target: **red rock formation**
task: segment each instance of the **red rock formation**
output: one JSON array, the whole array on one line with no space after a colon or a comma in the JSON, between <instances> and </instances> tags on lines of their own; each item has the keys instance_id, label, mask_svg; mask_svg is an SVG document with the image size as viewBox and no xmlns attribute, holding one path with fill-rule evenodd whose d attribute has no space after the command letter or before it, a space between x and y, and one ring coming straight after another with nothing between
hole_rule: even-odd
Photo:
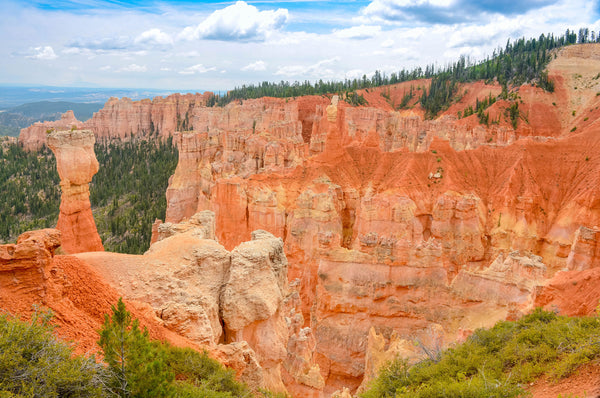
<instances>
[{"instance_id":1,"label":"red rock formation","mask_svg":"<svg viewBox=\"0 0 600 398\"><path fill-rule=\"evenodd\" d=\"M93 133L88 130L71 130L69 131L55 131L48 134L47 143L55 155L57 162L57 168L61 182L61 188L62 192L60 210L57 227L63 234L63 247L66 252L71 253L90 251L102 251L103 247L93 218L89 196L89 183L99 167L93 148L95 140Z\"/></svg>"},{"instance_id":2,"label":"red rock formation","mask_svg":"<svg viewBox=\"0 0 600 398\"><path fill-rule=\"evenodd\" d=\"M302 127L302 142L295 141L297 134L275 135L275 128L266 129L267 141L255 141L249 123L236 120L236 115L251 114L261 100L265 108L258 114L273 117L269 107L293 109L293 101L264 99L210 111L201 129L176 135L181 160L168 190L167 221L178 222L203 209L215 210L218 240L229 249L250 238L250 232L258 227L284 239L290 280L298 279L303 316L315 339L314 359L326 383L325 394L344 387L356 388L361 382L368 359L366 342L371 328L388 340L393 333L401 339L424 338L429 327L441 331L445 342L463 335L465 330L487 325L530 309L541 286L561 268L586 269L598 266L597 226L600 222L598 209L600 160L593 154L600 145L600 127L582 119L570 121L566 112L551 103L577 106L577 114L586 114L589 119L599 116L597 90L598 46L584 46L583 56L568 49L549 66L557 87L554 95L526 85L518 90L531 117L514 131L506 119L491 128L476 125L476 119L455 119L462 102L434 121L424 121L418 110L397 114L387 102L378 108L351 107L335 98L330 105L317 100L310 130ZM284 158L293 144L293 163L251 163L255 154L266 154L269 140L277 143ZM498 87L478 83L464 101L497 92ZM574 90L572 78L576 65L588 65L581 72L587 90ZM501 116L507 104L500 101L489 110ZM213 121L222 112L229 114L230 124ZM400 97L405 84L392 87L392 98ZM369 91L369 98L381 97L381 89ZM295 391L301 395L311 396L315 390ZM569 133L574 123L580 123L576 134ZM545 111L546 117L532 116ZM216 123L223 128L211 130Z\"/></svg>"},{"instance_id":3,"label":"red rock formation","mask_svg":"<svg viewBox=\"0 0 600 398\"><path fill-rule=\"evenodd\" d=\"M133 136L140 137L168 137L176 131L189 129L191 125L192 112L195 106L201 106L205 104L208 97L212 93L206 92L202 94L174 94L167 97L156 97L152 100L146 99L138 101L133 101L125 97L121 99L110 98L102 109L95 113L93 117L85 123L86 128L91 129L99 140L113 139L126 140Z\"/></svg>"},{"instance_id":4,"label":"red rock formation","mask_svg":"<svg viewBox=\"0 0 600 398\"><path fill-rule=\"evenodd\" d=\"M411 82L362 92L371 106L354 108L336 98L312 97L290 100L265 98L230 104L222 108L206 108L200 99L192 104L184 98L139 102L113 100L92 127L103 138L149 133L158 113L165 115L159 136L170 135L170 130L191 130L173 134L181 156L168 190L167 225L156 225L156 242L146 256L88 254L80 256L104 269L103 275L128 296L150 303L169 327L197 341L237 343L221 351L256 383L278 386L281 380L295 396L326 396L345 387L355 390L389 353L386 347L404 347L398 342L425 341L434 333L433 341L450 342L473 329L513 317L537 304L563 306L573 292L571 279L559 280L565 267L586 276L576 282L585 297L575 312L588 312L597 296L591 285L598 262L597 227L600 223L600 157L599 96L600 49L597 45L567 46L551 64L548 72L557 85L554 94L529 85L518 89L524 116L515 131L504 116L508 102L499 100L488 110L498 125L480 126L475 116L457 120L457 113L500 87L478 83L461 85L463 98L435 120L424 120L420 107L396 113L394 107L410 87ZM260 264L249 262L243 248L261 243L249 242L255 229L262 229L283 240L292 292L286 295L270 261L278 257L276 251L253 246ZM239 295L246 301L228 303L220 289L231 281L224 271L236 252L240 257L232 278L238 287L246 270L255 269L267 291L262 298L252 289ZM194 215L206 209L216 212L208 229L207 218ZM215 223L218 242L205 236ZM231 312L237 315L221 325ZM187 115L186 129L180 122ZM414 82L424 87L429 81Z\"/></svg>"},{"instance_id":5,"label":"red rock formation","mask_svg":"<svg viewBox=\"0 0 600 398\"><path fill-rule=\"evenodd\" d=\"M81 129L84 124L75 118L73 111L70 110L61 115L61 119L56 121L37 122L30 126L21 130L18 141L23 148L29 151L35 151L40 149L45 145L47 136L50 131L67 130L74 128Z\"/></svg>"}]
</instances>

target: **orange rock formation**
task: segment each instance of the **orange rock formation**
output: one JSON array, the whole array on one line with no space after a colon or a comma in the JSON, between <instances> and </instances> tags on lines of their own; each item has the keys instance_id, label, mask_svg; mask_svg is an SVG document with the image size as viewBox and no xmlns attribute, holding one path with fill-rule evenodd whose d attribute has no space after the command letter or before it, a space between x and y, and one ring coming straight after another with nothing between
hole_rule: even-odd
<instances>
[{"instance_id":1,"label":"orange rock formation","mask_svg":"<svg viewBox=\"0 0 600 398\"><path fill-rule=\"evenodd\" d=\"M71 130L67 131L54 131L48 134L46 142L55 155L57 162L57 168L61 182L61 188L62 192L60 210L57 227L63 234L63 247L66 252L71 253L90 251L102 251L103 247L93 218L89 196L89 183L98 170L99 165L93 149L95 139L93 133L88 130Z\"/></svg>"},{"instance_id":2,"label":"orange rock formation","mask_svg":"<svg viewBox=\"0 0 600 398\"><path fill-rule=\"evenodd\" d=\"M593 44L562 48L548 68L557 88L552 94L530 85L518 88L522 117L515 130L504 115L508 102L499 100L489 109L490 118L499 122L489 127L479 125L475 115L458 120L456 114L479 98L499 93L501 87L480 82L461 85L463 97L436 120L424 120L420 106L399 113L393 108L412 85L426 87L429 81L409 82L362 92L371 106L354 108L334 97L304 97L293 100L265 98L208 109L203 102L179 97L143 102L111 101L93 128L98 137L113 138L152 132L159 114L168 115L158 135L173 135L181 156L168 188L166 224L155 223L153 245L144 257L92 252L77 256L95 266L112 286L131 299L147 302L169 328L197 342L209 342L253 384L286 389L295 396L317 397L356 390L365 378L371 378L382 361L399 353L414 358L422 354L408 347L417 339L428 344L444 344L464 337L472 329L517 316L535 305L563 308L570 313L589 313L597 297L598 229L600 222L600 124L600 79L600 48ZM569 295L581 295L573 307L569 307Z\"/></svg>"},{"instance_id":3,"label":"orange rock formation","mask_svg":"<svg viewBox=\"0 0 600 398\"><path fill-rule=\"evenodd\" d=\"M61 119L56 121L37 122L30 126L21 130L18 141L21 146L28 150L32 151L41 149L46 144L46 137L50 131L64 130L68 130L73 128L80 129L83 127L83 123L76 119L74 112L70 110L61 115Z\"/></svg>"},{"instance_id":4,"label":"orange rock formation","mask_svg":"<svg viewBox=\"0 0 600 398\"><path fill-rule=\"evenodd\" d=\"M519 91L523 112L530 115L515 131L506 119L490 128L476 125L474 117L458 120L451 114L468 102L464 99L435 121L424 121L418 111L399 113L387 106L354 108L335 98L309 97L297 102L273 99L252 100L220 109L195 110L192 126L199 130L174 134L181 158L167 192L167 222L179 222L202 210L214 210L218 241L229 249L249 239L252 230L263 229L284 240L290 280L298 280L303 316L315 339L315 360L326 386L298 394L328 394L343 387L357 388L364 376L370 328L387 339L394 333L401 339L425 338L432 327L442 333L444 341L452 341L470 329L490 325L499 319L510 318L532 307L539 287L563 267L577 270L594 267L598 261L595 226L600 224L598 208L600 160L594 155L600 126L589 121L598 119L600 81L593 79L600 67L597 45L564 49L548 70L558 86L554 94L524 85ZM277 109L300 126L278 130ZM478 83L467 87L482 97L499 88ZM502 115L507 104L499 100L489 111ZM300 120L300 111L307 103L313 111ZM268 128L251 128L250 119ZM376 89L365 96L381 97ZM574 118L570 109L586 117ZM227 114L217 120L205 116ZM575 67L581 77L573 78Z\"/></svg>"}]
</instances>

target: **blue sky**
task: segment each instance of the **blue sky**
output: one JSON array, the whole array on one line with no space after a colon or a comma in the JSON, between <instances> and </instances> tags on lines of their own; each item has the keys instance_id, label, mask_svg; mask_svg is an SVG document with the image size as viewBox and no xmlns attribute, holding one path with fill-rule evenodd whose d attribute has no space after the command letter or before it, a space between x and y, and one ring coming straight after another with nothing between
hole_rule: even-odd
<instances>
[{"instance_id":1,"label":"blue sky","mask_svg":"<svg viewBox=\"0 0 600 398\"><path fill-rule=\"evenodd\" d=\"M0 83L78 86L150 88L187 91L204 90L225 90L238 85L263 81L333 79L355 78L379 70L389 73L401 69L435 63L442 66L463 54L479 60L506 43L507 38L532 37L544 33L562 34L566 28L588 27L600 33L599 1L569 0L463 0L259 1L53 0L2 0L0 6L0 58Z\"/></svg>"}]
</instances>

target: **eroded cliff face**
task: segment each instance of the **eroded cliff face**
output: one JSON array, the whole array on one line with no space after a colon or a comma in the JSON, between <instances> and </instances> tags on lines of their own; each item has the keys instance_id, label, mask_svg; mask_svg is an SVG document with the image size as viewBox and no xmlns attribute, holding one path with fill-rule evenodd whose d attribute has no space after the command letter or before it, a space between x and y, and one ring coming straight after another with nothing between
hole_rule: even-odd
<instances>
[{"instance_id":1,"label":"eroded cliff face","mask_svg":"<svg viewBox=\"0 0 600 398\"><path fill-rule=\"evenodd\" d=\"M96 119L95 134L108 139L149 133L164 114L158 136L173 135L180 154L178 167L168 186L166 223L155 223L153 245L144 257L95 252L78 255L99 271L121 295L148 303L168 328L198 343L210 344L214 353L254 387L267 386L300 397L330 396L337 389L343 397L366 383L386 360L398 354L414 359L425 354L417 345L433 348L464 338L476 327L489 326L501 319L514 319L537 304L579 315L593 311L597 303L600 210L599 97L600 50L597 45L564 47L548 69L557 89L551 94L530 85L518 89L523 116L515 130L506 116L507 101L497 101L488 111L497 124L479 125L476 115L458 120L457 113L485 96L499 94L500 86L477 83L462 85L462 98L436 120L424 120L420 107L398 112L393 108L412 85L426 87L429 81L410 82L363 92L371 106L354 108L334 97L305 97L293 100L265 98L213 109L187 97L141 102L114 99Z\"/></svg>"},{"instance_id":2,"label":"eroded cliff face","mask_svg":"<svg viewBox=\"0 0 600 398\"><path fill-rule=\"evenodd\" d=\"M95 137L90 130L69 130L67 131L53 131L47 135L47 144L55 155L62 193L57 229L61 231L63 236L63 247L66 252L71 253L90 251L102 251L103 247L95 223L91 209L91 204L89 198L89 184L98 170L99 165L94 152Z\"/></svg>"},{"instance_id":3,"label":"eroded cliff face","mask_svg":"<svg viewBox=\"0 0 600 398\"><path fill-rule=\"evenodd\" d=\"M73 128L78 129L83 128L83 123L77 119L72 111L68 111L61 115L61 119L56 121L37 122L30 126L21 130L18 140L19 144L27 150L34 151L41 149L46 143L46 138L49 132L54 131L60 131L69 130Z\"/></svg>"},{"instance_id":4,"label":"eroded cliff face","mask_svg":"<svg viewBox=\"0 0 600 398\"><path fill-rule=\"evenodd\" d=\"M215 240L215 216L211 211L203 211L191 217L189 221L177 224L167 223L159 225L157 240L143 256L126 255L111 253L84 253L77 256L95 268L113 287L130 300L149 303L167 328L198 344L207 345L214 356L237 371L239 377L254 389L263 388L284 392L307 385L323 387L324 381L313 358L313 351L309 341L312 337L310 329L303 328L304 320L300 311L300 300L294 284L288 283L288 262L284 253L282 240L265 231L259 230L253 232L250 241L241 243L230 252ZM284 384L284 377L292 377L295 381Z\"/></svg>"},{"instance_id":5,"label":"eroded cliff face","mask_svg":"<svg viewBox=\"0 0 600 398\"><path fill-rule=\"evenodd\" d=\"M598 247L600 160L595 154L600 142L597 125L600 82L594 78L600 67L599 47L593 45L564 50L548 69L557 86L554 94L524 85L518 92L528 121L521 120L516 131L502 116L507 105L500 100L489 110L501 123L488 127L478 125L474 117L457 120L455 113L476 97L499 89L479 83L445 114L433 121L424 121L418 110L397 113L387 101L378 108L352 107L337 99L315 98L310 130L303 121L301 134L290 128L282 135L270 125L261 133L250 128L250 119L211 130L215 122L197 125L203 130L175 134L181 161L168 189L167 222L179 222L204 209L216 212L216 237L228 250L250 239L252 230L263 229L282 239L289 264L288 280L297 282L304 324L314 337L314 361L326 386L296 392L301 395L327 395L345 386L354 391L375 365L375 337L382 336L385 347L415 340L450 342L467 335L471 329L490 325L500 319L513 318L532 307L541 287L561 269L584 270L598 266ZM259 115L294 113L292 101L268 99ZM229 113L228 120L236 120L233 115L251 114L258 121L255 103L249 101L210 112ZM399 97L407 87L400 85L390 98ZM267 157L270 142L279 149ZM381 93L371 89L372 104Z\"/></svg>"}]
</instances>

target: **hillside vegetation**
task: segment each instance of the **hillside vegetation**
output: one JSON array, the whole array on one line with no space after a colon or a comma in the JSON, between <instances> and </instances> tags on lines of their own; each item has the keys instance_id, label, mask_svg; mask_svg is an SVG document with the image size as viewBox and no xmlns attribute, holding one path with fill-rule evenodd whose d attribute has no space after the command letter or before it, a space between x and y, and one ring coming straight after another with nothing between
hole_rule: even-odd
<instances>
[{"instance_id":1,"label":"hillside vegetation","mask_svg":"<svg viewBox=\"0 0 600 398\"><path fill-rule=\"evenodd\" d=\"M366 398L397 397L461 397L484 398L495 397L502 398L527 396L524 386L544 374L554 380L569 376L581 365L600 357L600 319L596 317L572 318L537 309L517 322L501 321L490 329L479 329L462 344L439 353L432 353L428 359L409 366L405 359L399 358L381 371L379 376L360 397Z\"/></svg>"},{"instance_id":2,"label":"hillside vegetation","mask_svg":"<svg viewBox=\"0 0 600 398\"><path fill-rule=\"evenodd\" d=\"M130 398L155 397L204 397L209 398L250 397L251 393L247 386L236 381L234 372L225 368L205 352L201 353L188 348L181 348L157 341L150 340L146 329L140 329L138 322L126 309L120 299L116 306L112 306L112 314L106 314L98 342L104 363L97 363L96 358L74 355L72 346L55 337L51 313L35 313L29 323L0 314L0 397L6 398L43 397L126 397Z\"/></svg>"},{"instance_id":3,"label":"hillside vegetation","mask_svg":"<svg viewBox=\"0 0 600 398\"><path fill-rule=\"evenodd\" d=\"M370 79L364 74L362 78L348 79L341 81L327 81L320 80L314 84L309 81L291 83L284 81L278 82L263 82L257 85L244 85L229 91L224 95L215 95L209 102L209 106L223 106L232 101L268 96L275 97L290 97L337 93L354 105L365 105L364 98L360 101L360 94L354 94L356 90L365 89L425 78L432 79L430 88L422 93L420 103L429 118L433 118L442 110L448 107L456 93L457 83L482 80L499 82L504 88L506 96L510 88L526 83L536 84L548 91L553 91L554 87L544 70L551 58L550 50L577 43L600 42L600 37L590 36L590 29L580 29L579 33L567 30L564 35L557 37L551 34L529 39L522 38L512 42L508 41L505 47L500 47L484 60L477 62L472 62L464 57L450 65L440 68L430 65L423 69L419 67L412 70L403 69L388 75L377 70Z\"/></svg>"},{"instance_id":4,"label":"hillside vegetation","mask_svg":"<svg viewBox=\"0 0 600 398\"><path fill-rule=\"evenodd\" d=\"M90 198L96 224L106 250L134 254L143 253L150 246L151 226L156 218L164 219L166 208L165 194L169 178L173 173L177 164L177 151L169 139L167 142L137 141L119 144L96 144L95 149L100 166L90 185ZM58 219L60 200L60 183L53 154L46 148L38 152L30 153L13 144L4 149L0 148L0 242L13 242L23 232L34 229L55 227Z\"/></svg>"}]
</instances>

